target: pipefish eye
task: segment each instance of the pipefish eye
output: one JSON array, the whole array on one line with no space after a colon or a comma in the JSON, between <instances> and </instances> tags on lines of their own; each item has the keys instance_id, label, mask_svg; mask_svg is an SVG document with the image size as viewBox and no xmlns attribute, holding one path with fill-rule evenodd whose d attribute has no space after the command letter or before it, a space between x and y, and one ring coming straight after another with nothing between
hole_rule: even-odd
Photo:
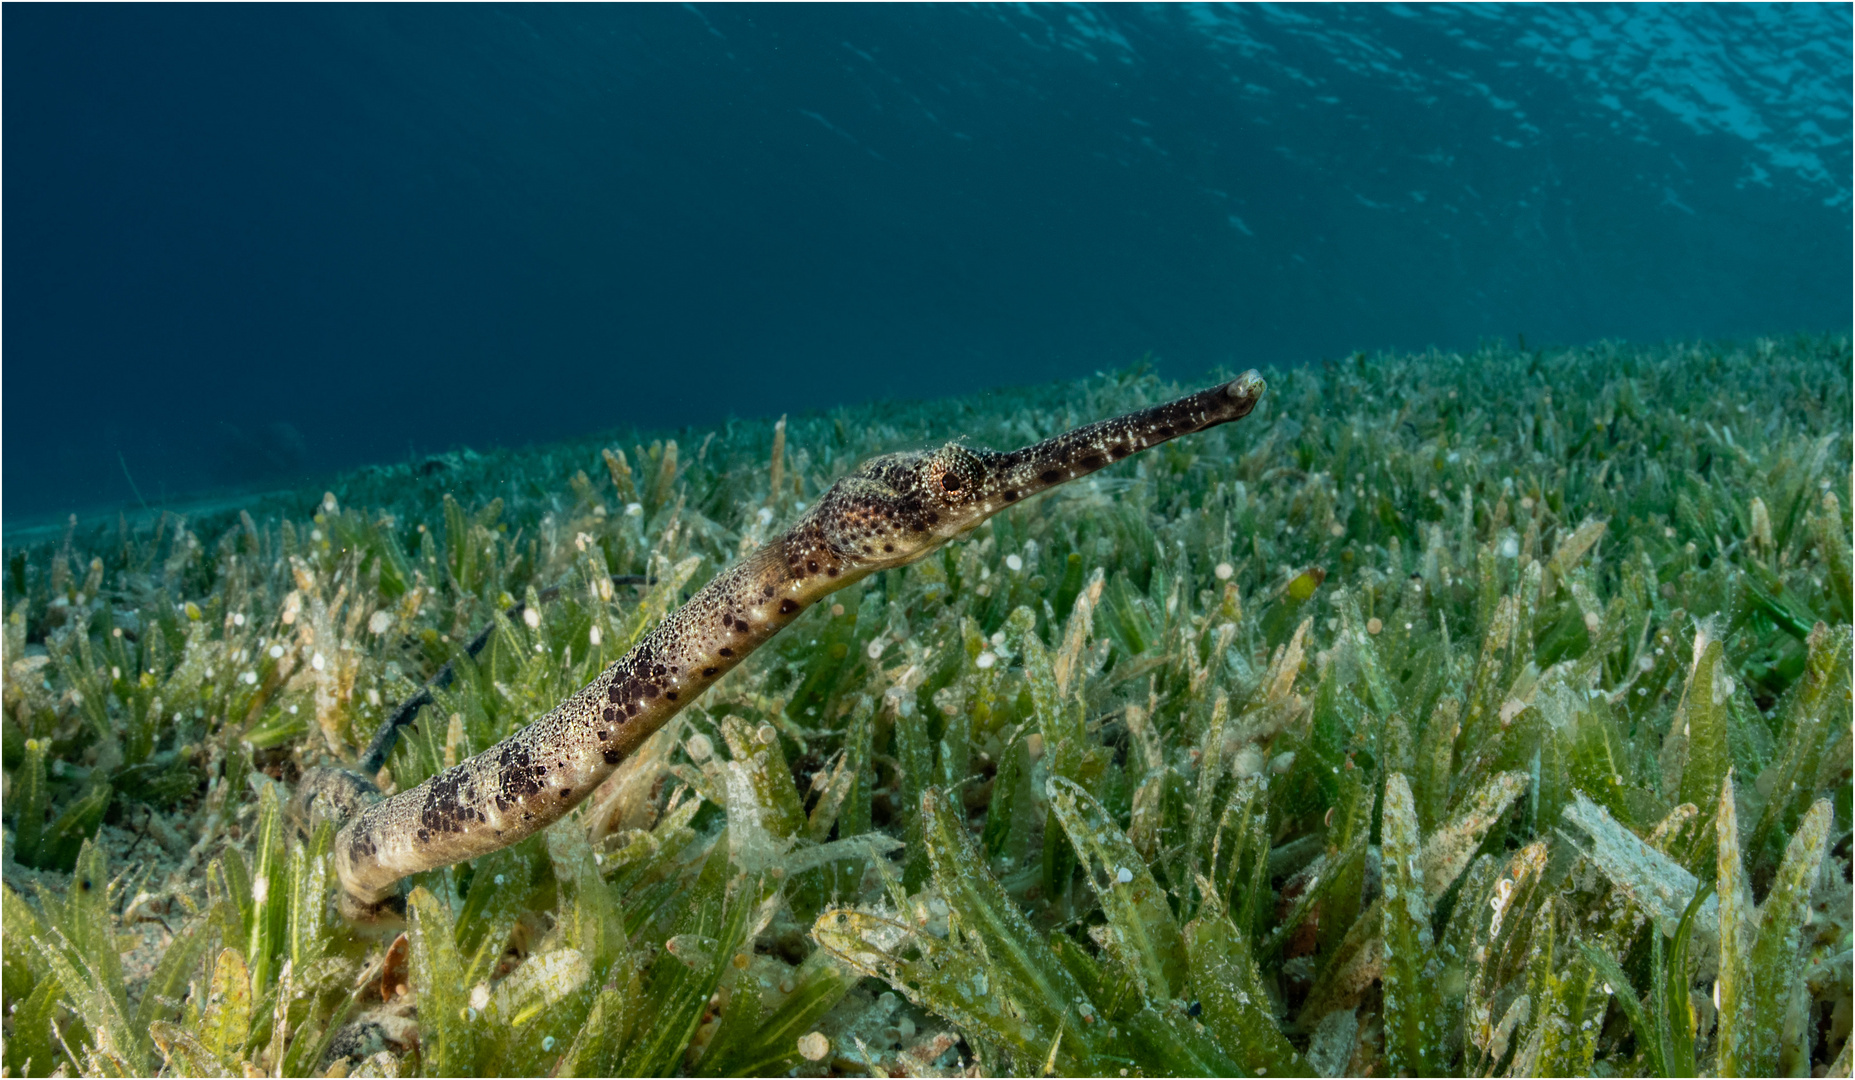
<instances>
[{"instance_id":1,"label":"pipefish eye","mask_svg":"<svg viewBox=\"0 0 1855 1080\"><path fill-rule=\"evenodd\" d=\"M950 503L957 503L960 499L965 483L959 472L949 467L949 463L937 457L929 462L925 471L928 488L931 493Z\"/></svg>"},{"instance_id":2,"label":"pipefish eye","mask_svg":"<svg viewBox=\"0 0 1855 1080\"><path fill-rule=\"evenodd\" d=\"M956 444L948 444L932 454L925 463L923 474L928 492L950 505L957 505L971 498L981 484L983 464L972 451Z\"/></svg>"}]
</instances>

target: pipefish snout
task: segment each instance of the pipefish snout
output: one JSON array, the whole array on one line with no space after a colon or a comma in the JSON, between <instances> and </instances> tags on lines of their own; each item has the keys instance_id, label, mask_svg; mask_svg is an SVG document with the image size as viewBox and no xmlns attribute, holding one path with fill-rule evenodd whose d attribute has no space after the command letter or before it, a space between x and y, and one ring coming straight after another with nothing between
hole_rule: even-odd
<instances>
[{"instance_id":1,"label":"pipefish snout","mask_svg":"<svg viewBox=\"0 0 1855 1080\"><path fill-rule=\"evenodd\" d=\"M398 881L411 874L481 856L531 836L566 814L648 738L725 674L820 599L877 571L916 561L1018 502L1169 440L1240 419L1252 412L1266 386L1253 369L1227 383L1136 412L1090 424L1015 451L991 452L949 443L933 451L878 456L835 484L783 534L716 577L592 682L531 723L483 752L399 794L383 799L367 778L341 769L309 769L296 793L299 809L341 822L333 850L349 914L363 915L396 898Z\"/></svg>"}]
</instances>

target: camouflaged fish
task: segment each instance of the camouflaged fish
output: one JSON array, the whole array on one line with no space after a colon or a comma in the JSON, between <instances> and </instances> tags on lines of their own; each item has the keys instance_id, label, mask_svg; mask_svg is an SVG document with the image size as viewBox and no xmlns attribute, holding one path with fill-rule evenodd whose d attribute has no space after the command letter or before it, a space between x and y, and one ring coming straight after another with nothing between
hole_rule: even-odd
<instances>
[{"instance_id":1,"label":"camouflaged fish","mask_svg":"<svg viewBox=\"0 0 1855 1080\"><path fill-rule=\"evenodd\" d=\"M1252 370L1223 385L1068 432L1012 452L989 452L950 443L935 450L878 456L835 484L787 531L715 578L600 676L537 720L488 749L404 792L383 799L368 779L351 772L317 768L306 773L297 797L300 809L342 822L333 850L348 913L361 917L397 900L399 882L408 875L485 855L545 829L585 798L637 747L745 658L829 594L882 569L913 563L1018 502L1174 438L1240 419L1251 412L1266 388L1261 376Z\"/></svg>"}]
</instances>

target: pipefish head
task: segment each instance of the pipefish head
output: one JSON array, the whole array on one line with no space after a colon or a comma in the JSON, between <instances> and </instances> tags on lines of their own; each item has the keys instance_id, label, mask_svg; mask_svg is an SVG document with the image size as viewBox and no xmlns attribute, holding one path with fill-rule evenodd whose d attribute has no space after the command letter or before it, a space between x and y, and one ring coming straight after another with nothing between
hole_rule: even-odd
<instances>
[{"instance_id":1,"label":"pipefish head","mask_svg":"<svg viewBox=\"0 0 1855 1080\"><path fill-rule=\"evenodd\" d=\"M948 542L972 531L990 515L980 496L994 470L992 461L1003 456L950 443L931 451L888 454L864 462L855 473L834 484L808 515L835 553L855 571L868 572L916 561Z\"/></svg>"},{"instance_id":2,"label":"pipefish head","mask_svg":"<svg viewBox=\"0 0 1855 1080\"><path fill-rule=\"evenodd\" d=\"M1024 499L1170 439L1239 419L1254 409L1266 386L1253 369L1225 384L1140 411L1081 427L1016 451L1000 453L949 443L933 451L891 454L871 459L828 491L808 515L807 523L856 574L907 564L972 531L992 515Z\"/></svg>"}]
</instances>

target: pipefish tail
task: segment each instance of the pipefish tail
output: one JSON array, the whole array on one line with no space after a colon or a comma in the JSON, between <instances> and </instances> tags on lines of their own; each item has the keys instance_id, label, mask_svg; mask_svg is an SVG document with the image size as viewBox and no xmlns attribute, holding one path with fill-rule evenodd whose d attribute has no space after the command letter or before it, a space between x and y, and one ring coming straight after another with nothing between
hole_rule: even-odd
<instances>
[{"instance_id":1,"label":"pipefish tail","mask_svg":"<svg viewBox=\"0 0 1855 1080\"><path fill-rule=\"evenodd\" d=\"M1016 503L1166 441L1240 419L1252 412L1266 386L1253 369L1227 383L1136 412L1091 424L1012 452L989 452L950 443L935 450L878 456L835 484L787 532L721 573L589 684L532 723L483 752L399 794L383 799L368 779L355 773L323 768L307 771L297 794L298 809L342 822L333 851L349 914L364 915L396 900L400 880L411 874L485 855L535 834L565 815L649 737L720 678L822 598L878 571L915 562Z\"/></svg>"}]
</instances>

